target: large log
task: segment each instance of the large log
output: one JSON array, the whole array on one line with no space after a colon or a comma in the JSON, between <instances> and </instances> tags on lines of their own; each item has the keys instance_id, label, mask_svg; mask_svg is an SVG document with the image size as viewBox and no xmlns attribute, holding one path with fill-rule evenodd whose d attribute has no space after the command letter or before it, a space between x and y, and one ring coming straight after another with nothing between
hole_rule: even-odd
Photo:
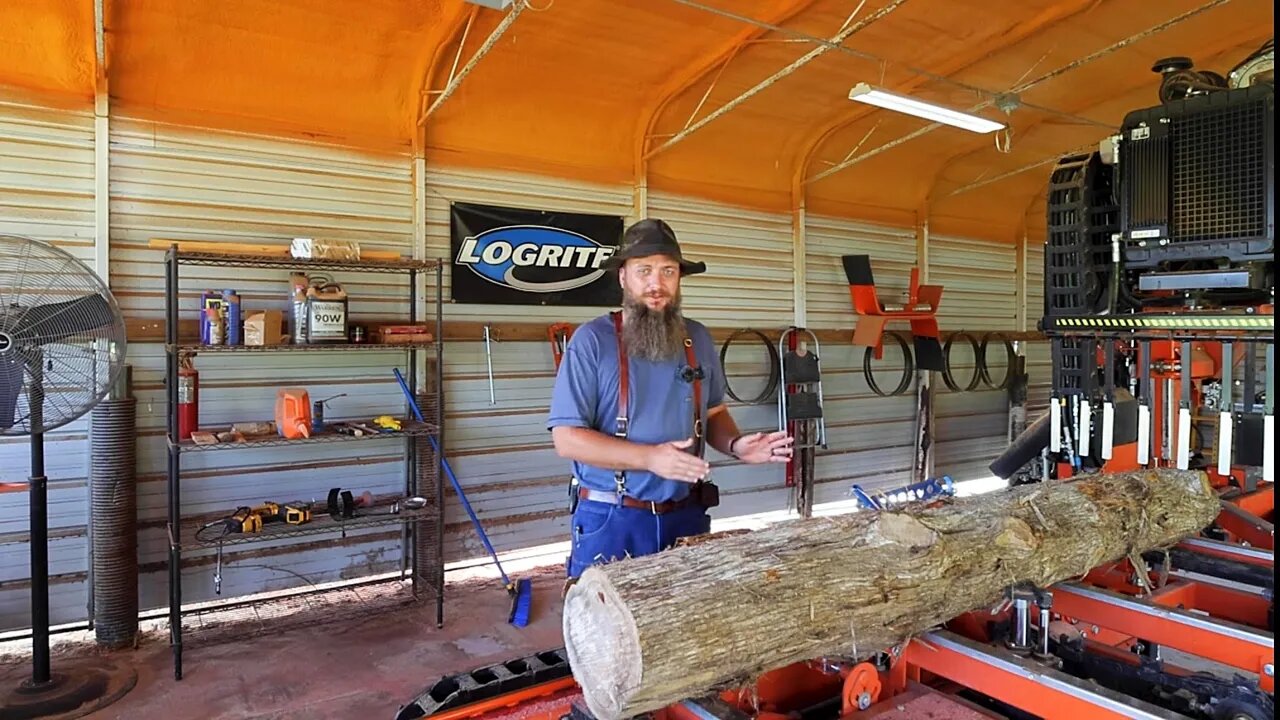
<instances>
[{"instance_id":1,"label":"large log","mask_svg":"<svg viewBox=\"0 0 1280 720\"><path fill-rule=\"evenodd\" d=\"M1041 587L1079 576L1100 565L1173 544L1212 524L1220 504L1202 472L1157 470L1088 476L1078 480L1022 486L990 494L952 500L943 506L790 521L747 534L721 538L588 569L566 594L562 628L571 667L590 711L601 720L633 717L715 689L744 683L768 670L821 657L866 658L963 613L996 605L1009 586L1026 581Z\"/></svg>"}]
</instances>

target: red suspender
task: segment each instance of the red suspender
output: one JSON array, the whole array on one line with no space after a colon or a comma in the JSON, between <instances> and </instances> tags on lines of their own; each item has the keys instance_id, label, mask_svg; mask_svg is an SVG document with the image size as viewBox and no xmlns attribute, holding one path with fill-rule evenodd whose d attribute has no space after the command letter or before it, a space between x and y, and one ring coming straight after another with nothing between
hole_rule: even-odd
<instances>
[{"instance_id":1,"label":"red suspender","mask_svg":"<svg viewBox=\"0 0 1280 720\"><path fill-rule=\"evenodd\" d=\"M629 364L622 336L622 314L620 310L612 312L616 334L619 369L619 395L615 431L615 436L626 440L628 429ZM625 493L625 472L619 469L615 474L615 484L619 502Z\"/></svg>"},{"instance_id":2,"label":"red suspender","mask_svg":"<svg viewBox=\"0 0 1280 720\"><path fill-rule=\"evenodd\" d=\"M704 439L703 424L701 414L701 387L702 373L695 370L699 368L693 346L692 338L685 337L684 343L688 365L690 369L695 369L693 385L694 392L693 407L694 450L697 457L702 457L704 450Z\"/></svg>"}]
</instances>

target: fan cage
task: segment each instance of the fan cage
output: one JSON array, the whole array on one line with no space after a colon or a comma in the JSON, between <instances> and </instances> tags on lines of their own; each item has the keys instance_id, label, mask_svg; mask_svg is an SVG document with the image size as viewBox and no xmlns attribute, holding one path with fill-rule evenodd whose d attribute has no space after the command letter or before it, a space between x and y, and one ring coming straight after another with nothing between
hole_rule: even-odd
<instances>
[{"instance_id":1,"label":"fan cage","mask_svg":"<svg viewBox=\"0 0 1280 720\"><path fill-rule=\"evenodd\" d=\"M119 306L103 280L78 258L54 244L26 237L0 234L0 436L25 436L50 432L81 419L107 395L120 377L127 352L126 329Z\"/></svg>"}]
</instances>

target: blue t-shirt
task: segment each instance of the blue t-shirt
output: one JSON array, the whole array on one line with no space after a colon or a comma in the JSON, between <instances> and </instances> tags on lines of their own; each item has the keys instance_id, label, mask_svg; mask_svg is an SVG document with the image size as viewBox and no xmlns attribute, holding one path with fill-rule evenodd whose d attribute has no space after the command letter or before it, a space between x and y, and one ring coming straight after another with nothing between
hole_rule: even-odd
<instances>
[{"instance_id":1,"label":"blue t-shirt","mask_svg":"<svg viewBox=\"0 0 1280 720\"><path fill-rule=\"evenodd\" d=\"M548 429L558 426L587 427L611 436L615 435L619 389L619 370L616 334L612 318L607 313L577 327L564 351L551 398ZM657 364L628 354L629 390L628 441L650 444L693 438L693 383L684 381L679 374L688 363L683 350L677 359ZM701 323L685 319L698 363L703 369L701 418L706 419L707 410L724 402L725 384L718 353L708 330ZM625 473L625 494L644 501L682 500L689 493L689 483L665 479L647 471L632 470ZM614 471L574 461L572 468L580 483L589 488L611 492L616 489Z\"/></svg>"}]
</instances>

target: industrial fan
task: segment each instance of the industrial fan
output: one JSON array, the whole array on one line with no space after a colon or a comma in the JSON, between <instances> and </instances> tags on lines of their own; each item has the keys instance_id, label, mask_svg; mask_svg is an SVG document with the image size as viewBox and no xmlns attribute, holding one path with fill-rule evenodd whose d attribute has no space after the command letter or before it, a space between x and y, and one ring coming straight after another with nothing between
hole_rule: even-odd
<instances>
[{"instance_id":1,"label":"industrial fan","mask_svg":"<svg viewBox=\"0 0 1280 720\"><path fill-rule=\"evenodd\" d=\"M105 705L131 688L136 678L122 679L109 660L68 662L55 673L51 667L49 637L47 478L45 474L44 435L84 416L107 395L125 365L126 341L124 322L114 298L102 280L73 255L53 245L23 237L0 235L0 436L29 436L31 473L29 479L31 576L32 678L0 694L0 718L75 717Z\"/></svg>"}]
</instances>

